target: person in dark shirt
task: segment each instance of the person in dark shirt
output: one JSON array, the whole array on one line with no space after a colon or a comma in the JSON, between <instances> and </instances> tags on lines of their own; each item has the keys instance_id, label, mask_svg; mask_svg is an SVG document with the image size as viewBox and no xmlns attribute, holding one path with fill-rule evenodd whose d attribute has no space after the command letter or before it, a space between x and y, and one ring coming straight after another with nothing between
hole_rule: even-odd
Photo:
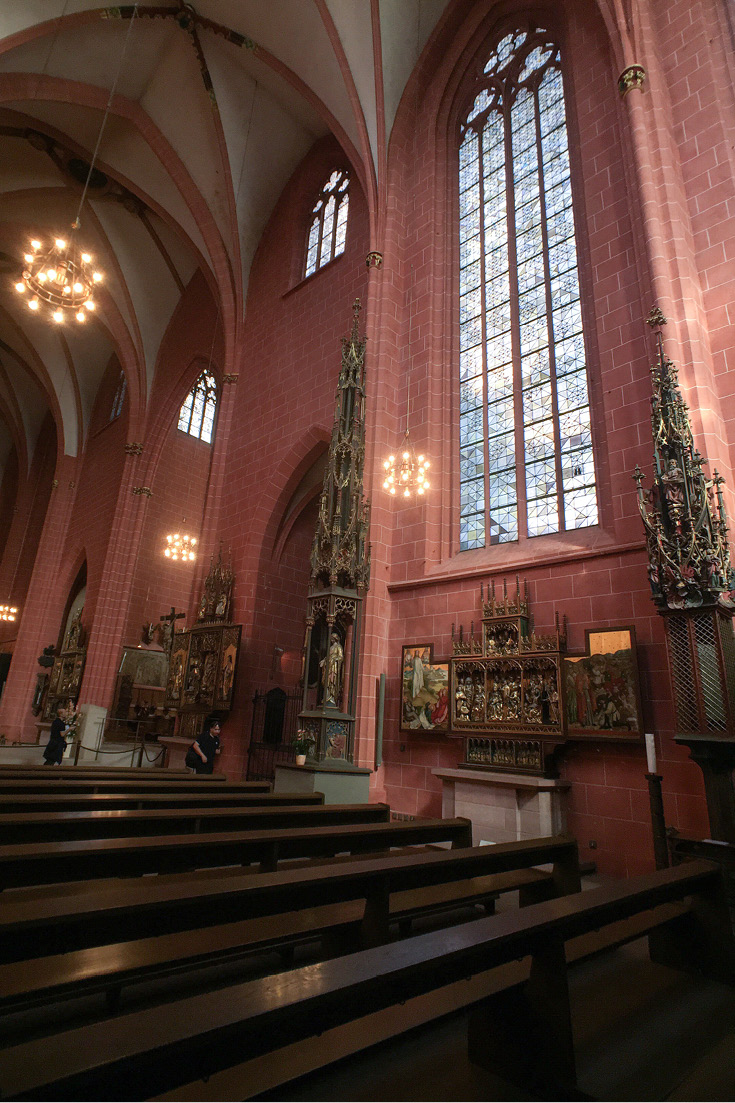
<instances>
[{"instance_id":1,"label":"person in dark shirt","mask_svg":"<svg viewBox=\"0 0 735 1103\"><path fill-rule=\"evenodd\" d=\"M197 774L212 774L214 769L215 756L220 746L220 739L221 723L218 715L210 715L205 719L203 729L201 733L193 744L192 749L198 760L195 764L194 769Z\"/></svg>"},{"instance_id":2,"label":"person in dark shirt","mask_svg":"<svg viewBox=\"0 0 735 1103\"><path fill-rule=\"evenodd\" d=\"M43 758L47 765L60 765L67 745L64 734L68 717L68 711L66 707L60 706L57 711L57 715L51 725L49 741L44 750Z\"/></svg>"}]
</instances>

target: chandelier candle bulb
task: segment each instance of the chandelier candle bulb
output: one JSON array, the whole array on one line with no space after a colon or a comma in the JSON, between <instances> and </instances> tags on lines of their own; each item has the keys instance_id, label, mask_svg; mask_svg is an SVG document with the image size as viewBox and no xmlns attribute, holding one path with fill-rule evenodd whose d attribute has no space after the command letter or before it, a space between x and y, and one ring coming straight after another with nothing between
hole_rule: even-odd
<instances>
[{"instance_id":1,"label":"chandelier candle bulb","mask_svg":"<svg viewBox=\"0 0 735 1103\"><path fill-rule=\"evenodd\" d=\"M52 246L46 247L37 238L30 242L33 253L24 253L25 268L22 273L22 281L15 283L15 290L22 295L28 288L34 296L29 305L32 310L38 310L41 305L48 306L50 318L59 323L58 312L68 310L73 312L80 323L86 319L85 307L87 311L94 310L94 304L91 300L93 284L102 279L100 272L90 274L86 266L92 259L90 253L78 251L73 235L69 242L62 238L56 238Z\"/></svg>"},{"instance_id":2,"label":"chandelier candle bulb","mask_svg":"<svg viewBox=\"0 0 735 1103\"><path fill-rule=\"evenodd\" d=\"M409 499L415 495L423 497L429 488L429 483L426 478L426 470L429 466L429 462L422 453L416 457L410 438L408 428L405 433L404 446L400 460L397 465L395 455L391 455L382 463L388 477L383 481L383 488L392 494L396 493L395 483L401 486L403 499Z\"/></svg>"},{"instance_id":3,"label":"chandelier candle bulb","mask_svg":"<svg viewBox=\"0 0 735 1103\"><path fill-rule=\"evenodd\" d=\"M186 534L175 533L166 535L166 540L167 546L164 547L163 552L164 556L174 561L191 562L196 561L196 553L194 550L197 544L197 539Z\"/></svg>"}]
</instances>

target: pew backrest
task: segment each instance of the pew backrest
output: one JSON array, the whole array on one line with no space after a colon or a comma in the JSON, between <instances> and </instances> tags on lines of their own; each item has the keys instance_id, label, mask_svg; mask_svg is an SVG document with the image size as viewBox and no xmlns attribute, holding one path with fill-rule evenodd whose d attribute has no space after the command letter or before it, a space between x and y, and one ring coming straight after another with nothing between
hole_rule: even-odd
<instances>
[{"instance_id":1,"label":"pew backrest","mask_svg":"<svg viewBox=\"0 0 735 1103\"><path fill-rule=\"evenodd\" d=\"M388 822L390 818L390 806L380 803L369 804L289 805L282 807L185 807L139 810L36 812L0 814L0 837L4 844L70 840L90 840L194 833L244 831L266 828L293 828L331 825Z\"/></svg>"},{"instance_id":2,"label":"pew backrest","mask_svg":"<svg viewBox=\"0 0 735 1103\"><path fill-rule=\"evenodd\" d=\"M560 944L593 929L690 897L695 910L700 903L705 913L721 899L720 872L709 863L697 862L486 919L482 919L382 947L166 1004L166 1015L158 1008L121 1015L115 1019L14 1046L0 1053L0 1078L6 1098L150 1098L270 1052L275 1054L283 1045L313 1038L329 1030L461 981L471 1000L477 998L469 981L475 974L529 955L545 960L549 971L566 972L564 957L547 955L549 941ZM733 943L730 928L712 937L722 954L722 977L733 981ZM353 1052L363 1047L363 1031L353 1030Z\"/></svg>"},{"instance_id":3,"label":"pew backrest","mask_svg":"<svg viewBox=\"0 0 735 1103\"><path fill-rule=\"evenodd\" d=\"M144 838L13 844L0 846L0 888L49 884L115 876L140 876L146 873L186 872L197 868L258 862L262 871L275 870L279 862L285 859L324 857L341 853L364 853L394 847L432 843L448 843L454 847L471 846L471 822L463 818L450 819L269 830L157 836Z\"/></svg>"},{"instance_id":4,"label":"pew backrest","mask_svg":"<svg viewBox=\"0 0 735 1103\"><path fill-rule=\"evenodd\" d=\"M324 805L324 794L319 792L303 793L270 792L266 793L248 791L240 792L214 791L210 788L201 791L138 793L83 793L71 794L57 793L7 794L0 797L3 814L31 812L102 811L109 809L131 809L229 807L276 807L296 805Z\"/></svg>"},{"instance_id":5,"label":"pew backrest","mask_svg":"<svg viewBox=\"0 0 735 1103\"><path fill-rule=\"evenodd\" d=\"M577 842L570 835L479 847L426 851L360 859L335 865L310 863L271 873L244 872L203 879L196 874L177 878L140 879L119 884L90 882L76 887L73 895L42 894L21 890L4 897L0 911L0 961L12 961L43 953L59 953L124 937L133 938L206 926L279 911L358 899L366 901L365 913L374 930L388 923L390 895L468 878L502 874L535 866L551 866L550 889L557 894L580 890Z\"/></svg>"}]
</instances>

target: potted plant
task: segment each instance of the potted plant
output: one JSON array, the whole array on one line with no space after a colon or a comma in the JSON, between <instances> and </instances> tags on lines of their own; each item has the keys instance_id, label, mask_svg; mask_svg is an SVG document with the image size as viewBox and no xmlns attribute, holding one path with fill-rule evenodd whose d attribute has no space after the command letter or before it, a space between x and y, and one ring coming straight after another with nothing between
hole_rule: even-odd
<instances>
[{"instance_id":1,"label":"potted plant","mask_svg":"<svg viewBox=\"0 0 735 1103\"><path fill-rule=\"evenodd\" d=\"M314 737L310 735L303 729L299 729L292 742L296 753L295 760L297 765L305 765L307 755L311 750L315 743Z\"/></svg>"}]
</instances>

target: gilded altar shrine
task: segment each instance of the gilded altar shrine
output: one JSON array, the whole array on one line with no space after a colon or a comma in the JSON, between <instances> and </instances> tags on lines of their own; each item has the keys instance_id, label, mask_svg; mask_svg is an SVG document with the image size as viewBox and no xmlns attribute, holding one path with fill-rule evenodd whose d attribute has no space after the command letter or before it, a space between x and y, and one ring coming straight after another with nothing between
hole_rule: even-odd
<instances>
[{"instance_id":1,"label":"gilded altar shrine","mask_svg":"<svg viewBox=\"0 0 735 1103\"><path fill-rule=\"evenodd\" d=\"M60 653L54 658L48 685L48 690L43 708L42 721L52 721L60 704L65 706L71 702L75 703L80 691L86 658L86 648L84 644L84 631L81 621L83 609L80 609L72 619L67 630Z\"/></svg>"},{"instance_id":2,"label":"gilded altar shrine","mask_svg":"<svg viewBox=\"0 0 735 1103\"><path fill-rule=\"evenodd\" d=\"M194 739L200 730L204 716L214 711L225 713L231 709L242 626L229 623L234 579L231 564L223 564L221 547L217 561L213 558L198 606L197 621L191 629L175 632L171 646L164 704L168 708L175 708L180 715L178 736Z\"/></svg>"},{"instance_id":3,"label":"gilded altar shrine","mask_svg":"<svg viewBox=\"0 0 735 1103\"><path fill-rule=\"evenodd\" d=\"M557 613L555 632L540 635L533 629L530 616L527 582L522 589L517 578L515 593L510 595L504 582L502 597L496 596L494 581L486 596L483 585L480 590L481 618L480 634L476 636L473 623L468 637L461 626L457 636L453 625L450 670L451 730L464 736L464 766L546 775L554 773L554 752L567 740L562 705L562 657L566 651L566 617L560 623Z\"/></svg>"}]
</instances>

